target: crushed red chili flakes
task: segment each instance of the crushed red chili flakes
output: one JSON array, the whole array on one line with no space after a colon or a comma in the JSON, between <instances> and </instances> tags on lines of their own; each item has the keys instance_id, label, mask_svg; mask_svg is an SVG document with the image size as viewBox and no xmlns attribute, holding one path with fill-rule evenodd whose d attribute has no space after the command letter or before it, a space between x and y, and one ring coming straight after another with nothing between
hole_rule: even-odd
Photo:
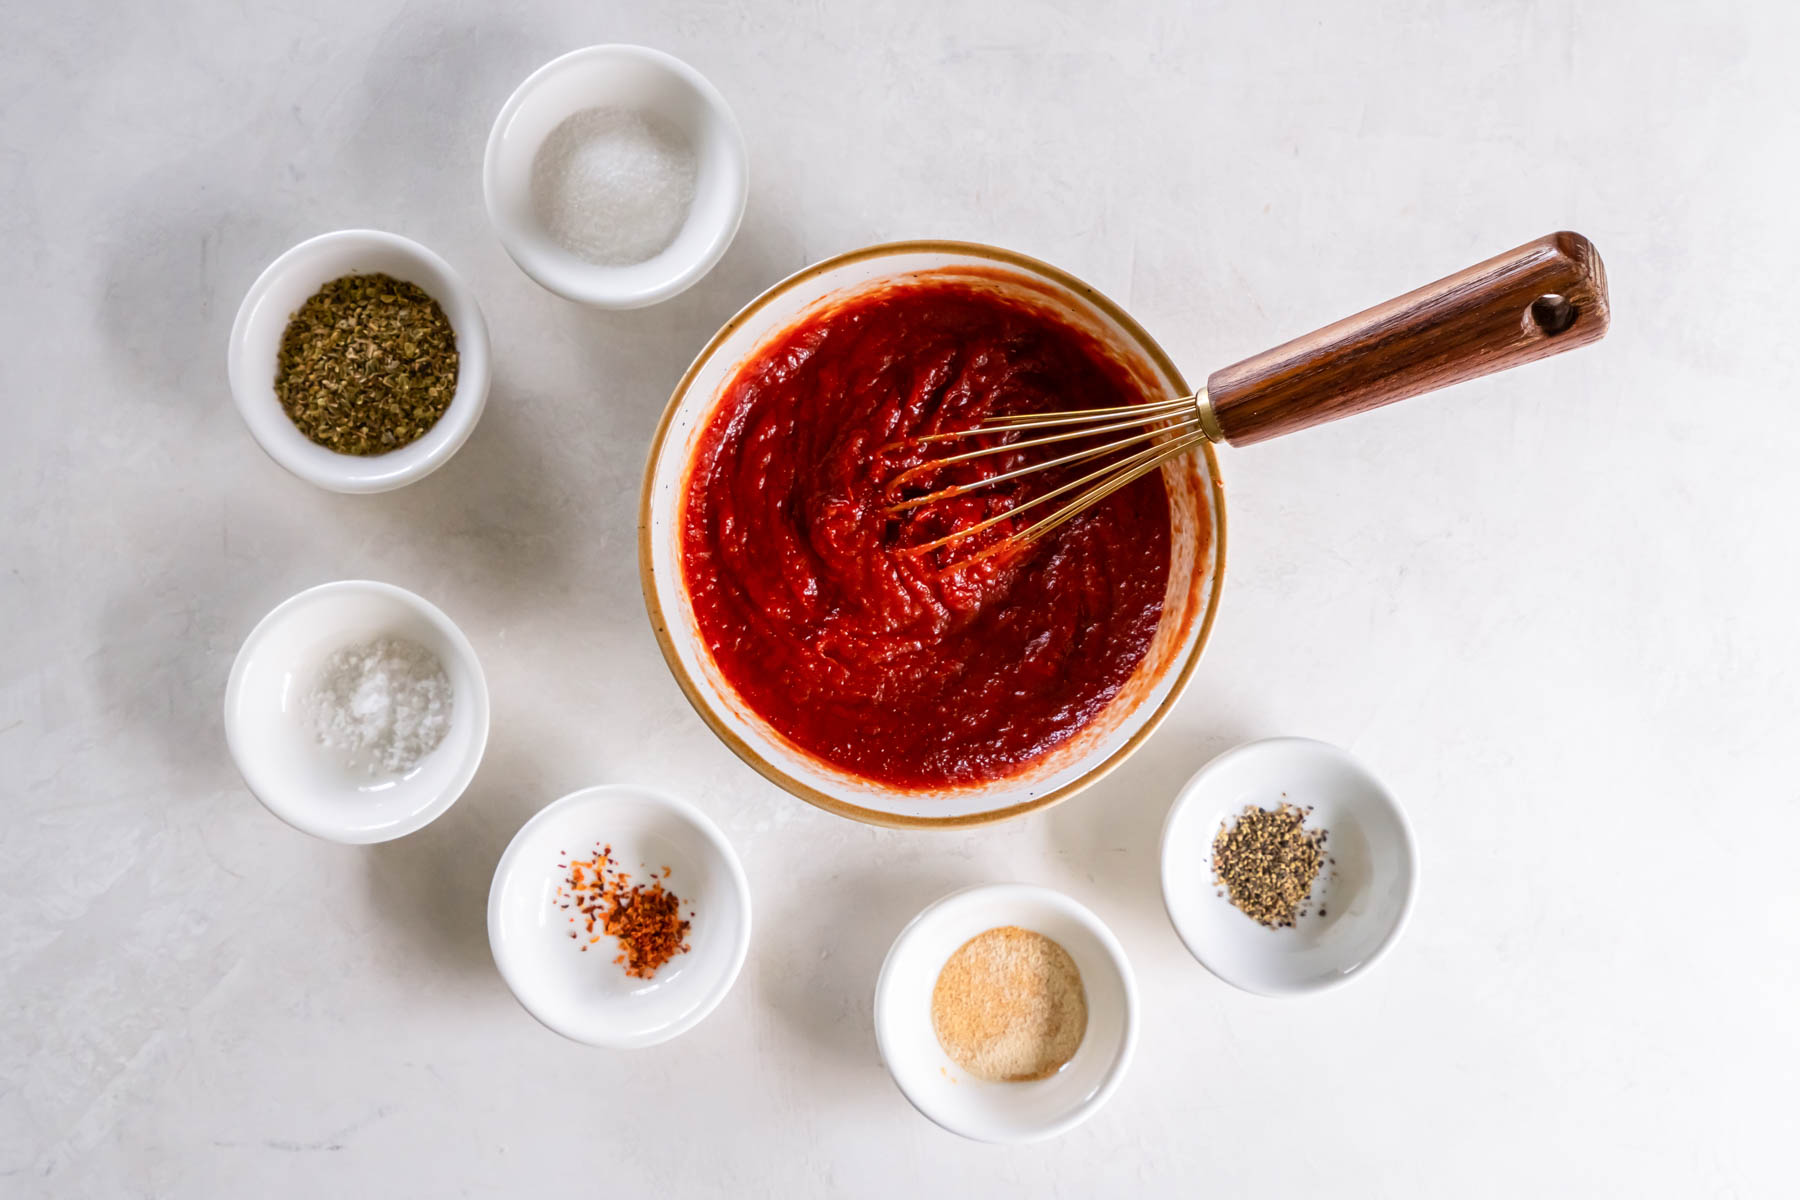
<instances>
[{"instance_id":1,"label":"crushed red chili flakes","mask_svg":"<svg viewBox=\"0 0 1800 1200\"><path fill-rule=\"evenodd\" d=\"M687 941L693 912L683 915L680 897L663 887L671 869L664 864L660 872L650 872L650 883L631 884L631 874L618 870L610 845L598 845L592 858L558 863L568 874L564 885L557 887L560 908L575 910L568 920L576 927L569 936L578 940L587 935L580 948L584 952L607 934L617 939L621 949L613 961L623 965L628 976L647 979L676 955L690 950Z\"/></svg>"}]
</instances>

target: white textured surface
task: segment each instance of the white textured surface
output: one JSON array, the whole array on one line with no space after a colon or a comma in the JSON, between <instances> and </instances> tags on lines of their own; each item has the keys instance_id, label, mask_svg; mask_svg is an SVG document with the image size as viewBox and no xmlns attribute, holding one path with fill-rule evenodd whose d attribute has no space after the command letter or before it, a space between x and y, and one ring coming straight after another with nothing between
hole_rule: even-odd
<instances>
[{"instance_id":1,"label":"white textured surface","mask_svg":"<svg viewBox=\"0 0 1800 1200\"><path fill-rule=\"evenodd\" d=\"M1018 1194L1347 1195L1771 1195L1789 1189L1800 972L1796 423L1796 11L1788 4L1029 5L916 0L840 5L354 3L236 6L12 3L0 47L0 488L5 518L0 568L0 1191L9 1196L536 1195L577 1185L632 1194ZM665 673L640 606L632 541L642 453L668 390L707 334L762 286L822 255L879 239L934 234L1000 242L1056 261L1124 301L1194 375L1559 226L1590 234L1608 261L1616 329L1600 347L1310 435L1222 455L1232 508L1225 606L1193 688L1162 732L1105 784L1054 811L993 830L936 836L860 829L775 793L710 738ZM635 313L588 312L543 293L510 263L483 222L478 170L489 122L515 83L560 51L601 40L641 40L690 59L730 97L751 146L754 187L742 234L713 275L671 303ZM219 700L236 644L268 608L306 584L353 575L389 579L439 602L478 645L494 691L490 753L469 794L429 830L381 847L330 846L283 827L243 791L223 752ZM1007 878L1065 888L1119 932L1143 986L1142 1053L1110 1107L1058 1143L1006 1151L960 1143L913 1113L877 1064L869 1010L876 969L895 930L950 887ZM488 960L482 914L492 864L525 817L566 790L630 780L695 798L743 852L758 911L751 956L736 991L693 1033L652 1051L608 1054L562 1042L517 1009ZM372 498L323 494L263 458L228 400L223 348L238 299L267 261L308 234L363 223L414 236L445 255L481 293L496 351L489 411L458 458L415 487ZM1410 806L1425 874L1408 936L1364 982L1316 999L1276 1002L1231 992L1185 956L1158 905L1155 832L1178 783L1224 745L1282 732L1348 745Z\"/></svg>"}]
</instances>

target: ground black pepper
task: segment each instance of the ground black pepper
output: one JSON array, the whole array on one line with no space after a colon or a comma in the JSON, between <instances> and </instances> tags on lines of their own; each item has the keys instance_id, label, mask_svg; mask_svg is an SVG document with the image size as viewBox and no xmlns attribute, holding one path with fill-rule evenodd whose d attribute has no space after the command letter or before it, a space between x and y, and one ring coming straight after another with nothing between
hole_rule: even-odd
<instances>
[{"instance_id":1,"label":"ground black pepper","mask_svg":"<svg viewBox=\"0 0 1800 1200\"><path fill-rule=\"evenodd\" d=\"M1231 903L1260 924L1271 927L1292 927L1325 861L1326 830L1307 830L1303 824L1310 811L1284 802L1272 811L1248 805L1232 824L1222 824L1213 844L1214 882L1228 892Z\"/></svg>"}]
</instances>

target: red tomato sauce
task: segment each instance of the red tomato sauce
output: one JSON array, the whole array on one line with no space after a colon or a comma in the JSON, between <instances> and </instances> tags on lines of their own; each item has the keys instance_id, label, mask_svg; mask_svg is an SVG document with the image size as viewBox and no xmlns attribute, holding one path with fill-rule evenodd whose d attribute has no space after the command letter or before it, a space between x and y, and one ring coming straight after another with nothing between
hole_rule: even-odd
<instances>
[{"instance_id":1,"label":"red tomato sauce","mask_svg":"<svg viewBox=\"0 0 1800 1200\"><path fill-rule=\"evenodd\" d=\"M720 672L746 705L799 748L854 775L906 790L965 785L1010 775L1069 739L1108 704L1142 661L1158 625L1171 562L1169 501L1159 473L1153 472L1025 547L971 559L1003 534L1055 509L1055 499L962 543L917 554L908 550L1002 512L1094 468L1091 463L1046 472L894 515L889 482L898 471L975 444L908 445L908 437L974 426L993 414L1142 403L1141 387L1088 334L1039 308L951 274L860 296L800 321L738 369L706 423L689 469L681 529L685 583L701 634ZM1061 445L995 454L907 484L899 497L984 478L1070 450Z\"/></svg>"}]
</instances>

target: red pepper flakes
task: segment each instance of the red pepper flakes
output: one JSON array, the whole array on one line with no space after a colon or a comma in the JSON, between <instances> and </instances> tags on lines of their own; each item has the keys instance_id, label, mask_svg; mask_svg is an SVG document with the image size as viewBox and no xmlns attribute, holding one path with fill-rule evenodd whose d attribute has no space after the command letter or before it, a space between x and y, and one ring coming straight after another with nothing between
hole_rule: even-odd
<instances>
[{"instance_id":1,"label":"red pepper flakes","mask_svg":"<svg viewBox=\"0 0 1800 1200\"><path fill-rule=\"evenodd\" d=\"M665 888L662 881L670 872L666 865L659 877L651 871L652 883L630 885L631 874L616 871L610 845L599 846L593 859L568 862L570 897L579 913L585 915L587 932L600 931L617 939L622 950L613 962L624 965L627 976L647 979L676 955L690 950L687 941L693 913L682 916L680 898ZM583 952L601 939L597 933L580 946Z\"/></svg>"}]
</instances>

